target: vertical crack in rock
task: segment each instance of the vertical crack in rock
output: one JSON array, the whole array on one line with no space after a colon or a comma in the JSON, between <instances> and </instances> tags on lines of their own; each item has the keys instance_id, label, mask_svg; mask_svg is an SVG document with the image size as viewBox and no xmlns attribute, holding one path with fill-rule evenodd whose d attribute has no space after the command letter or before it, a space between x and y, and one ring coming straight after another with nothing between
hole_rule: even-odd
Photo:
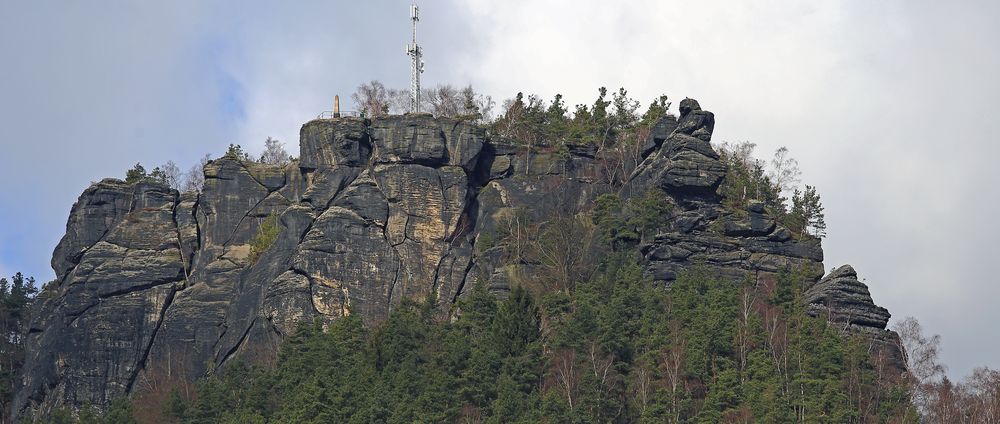
<instances>
[{"instance_id":1,"label":"vertical crack in rock","mask_svg":"<svg viewBox=\"0 0 1000 424\"><path fill-rule=\"evenodd\" d=\"M386 302L386 307L388 312L392 312L392 304L393 296L399 277L399 275L403 268L403 262L397 251L397 260L397 266L390 284L388 290ZM392 248L395 250L395 247Z\"/></svg>"},{"instance_id":2,"label":"vertical crack in rock","mask_svg":"<svg viewBox=\"0 0 1000 424\"><path fill-rule=\"evenodd\" d=\"M175 233L178 246L178 251L183 268L185 282L187 283L190 272L190 267L192 258L185 258L184 251L184 246L185 244L177 218L178 209L180 206L180 199L177 200L172 209L172 218L175 229Z\"/></svg>"},{"instance_id":3,"label":"vertical crack in rock","mask_svg":"<svg viewBox=\"0 0 1000 424\"><path fill-rule=\"evenodd\" d=\"M228 362L244 343L249 335L251 330L256 322L257 318L258 317L254 317L249 324L240 337L239 341L233 345L230 349L227 350L217 362L220 367Z\"/></svg>"},{"instance_id":4,"label":"vertical crack in rock","mask_svg":"<svg viewBox=\"0 0 1000 424\"><path fill-rule=\"evenodd\" d=\"M191 212L192 222L195 230L194 239L195 244L194 249L190 254L189 265L189 275L185 277L190 277L190 273L192 273L196 265L195 261L201 248L201 241L203 236L201 226L201 224L198 219L198 209L201 193L198 192Z\"/></svg>"},{"instance_id":5,"label":"vertical crack in rock","mask_svg":"<svg viewBox=\"0 0 1000 424\"><path fill-rule=\"evenodd\" d=\"M255 211L268 197L267 194L246 211L234 227L230 236L221 244L224 248L222 252L217 259L221 259L223 255L224 256L228 249L227 249L231 242L235 238L245 219L249 217L251 213Z\"/></svg>"},{"instance_id":6,"label":"vertical crack in rock","mask_svg":"<svg viewBox=\"0 0 1000 424\"><path fill-rule=\"evenodd\" d=\"M177 291L172 289L168 294L163 306L159 313L159 317L150 337L148 342L143 351L137 366L131 376L128 380L126 386L125 393L131 393L133 388L134 383L139 374L147 365L149 354L157 335L166 315L168 309L172 303Z\"/></svg>"}]
</instances>

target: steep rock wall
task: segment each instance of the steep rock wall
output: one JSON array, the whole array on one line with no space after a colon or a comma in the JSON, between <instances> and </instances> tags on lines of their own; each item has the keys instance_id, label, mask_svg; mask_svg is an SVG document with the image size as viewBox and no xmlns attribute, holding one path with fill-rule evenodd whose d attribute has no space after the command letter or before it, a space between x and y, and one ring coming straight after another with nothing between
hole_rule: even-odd
<instances>
[{"instance_id":1,"label":"steep rock wall","mask_svg":"<svg viewBox=\"0 0 1000 424\"><path fill-rule=\"evenodd\" d=\"M52 263L57 275L35 310L28 339L28 355L14 403L15 416L46 414L58 406L107 405L113 398L177 380L198 378L238 357L260 362L273 362L278 344L304 320L320 319L329 322L352 312L371 322L382 320L402 298L432 298L451 304L478 278L500 292L510 285L511 268L485 241L502 221L517 213L535 223L555 214L569 216L589 210L598 194L616 191L630 197L656 189L672 206L668 223L640 245L648 277L667 287L683 270L698 264L727 279L767 278L784 269L798 269L812 288L822 287L823 254L818 242L796 240L757 205L742 214L723 209L715 192L726 171L710 144L715 117L689 98L680 104L680 117L668 116L656 124L642 147L641 162L623 184L613 183L616 170L594 147L568 145L562 148L528 149L515 142L488 137L485 130L471 123L419 114L382 118L371 122L353 118L314 120L303 125L300 136L300 160L282 168L222 158L206 165L203 193L180 193L154 183L127 184L107 179L86 189L70 212L66 234L55 251ZM279 215L279 239L254 262L250 262L250 244L263 221L271 214ZM881 321L869 332L892 342Z\"/></svg>"}]
</instances>

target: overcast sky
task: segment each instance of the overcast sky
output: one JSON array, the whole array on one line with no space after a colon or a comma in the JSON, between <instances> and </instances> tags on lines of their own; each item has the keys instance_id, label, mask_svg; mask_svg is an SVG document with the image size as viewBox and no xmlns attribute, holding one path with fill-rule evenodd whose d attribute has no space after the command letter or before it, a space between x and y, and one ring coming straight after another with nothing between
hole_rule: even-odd
<instances>
[{"instance_id":1,"label":"overcast sky","mask_svg":"<svg viewBox=\"0 0 1000 424\"><path fill-rule=\"evenodd\" d=\"M419 40L425 51L425 84L470 85L501 100L521 91L549 98L561 92L569 104L592 103L600 86L625 87L644 103L663 93L676 101L691 96L717 115L715 141L753 141L762 157L785 145L802 166L803 182L817 186L825 205L829 236L824 242L827 269L851 262L870 287L876 301L898 318L916 315L928 331L941 334L950 376L961 377L980 364L1000 368L1000 288L993 264L1000 252L1000 193L996 168L1000 130L1000 3L993 1L944 2L919 0L823 2L777 1L710 2L643 0L622 1L498 1L422 1ZM70 206L91 181L120 176L137 161L151 168L171 159L186 170L207 152L217 157L233 142L259 153L267 136L281 139L295 152L300 125L330 107L334 93L345 99L359 83L374 78L401 89L408 85L408 1L329 2L113 1L4 1L0 5L0 176L0 276L21 271L43 282L54 278L47 262L64 229Z\"/></svg>"}]
</instances>

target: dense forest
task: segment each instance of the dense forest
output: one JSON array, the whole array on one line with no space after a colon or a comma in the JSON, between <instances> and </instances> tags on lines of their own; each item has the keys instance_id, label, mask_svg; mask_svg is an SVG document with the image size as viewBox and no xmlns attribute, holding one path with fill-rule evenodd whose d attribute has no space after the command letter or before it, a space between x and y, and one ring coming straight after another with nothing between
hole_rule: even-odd
<instances>
[{"instance_id":1,"label":"dense forest","mask_svg":"<svg viewBox=\"0 0 1000 424\"><path fill-rule=\"evenodd\" d=\"M516 279L509 291L493 292L479 282L456 302L404 298L382 322L365 322L355 314L331 323L306 322L282 344L278 357L271 363L234 362L198 381L170 381L142 385L130 399L117 399L108 410L55 411L49 423L173 422L178 423L352 422L575 423L672 422L720 423L777 422L995 422L1000 412L1000 374L986 368L959 385L948 381L937 358L939 338L924 336L916 321L906 319L898 328L908 352L909 374L895 375L862 337L805 313L799 269L788 269L774 278L733 282L696 267L680 275L670 287L654 285L643 273L636 250L640 241L661 226L671 206L654 193L630 197L608 194L598 197L589 213L524 224L524 229L499 229L475 248L500 248L507 260L530 265L531 271ZM634 168L640 143L671 105L666 96L656 98L644 114L623 88L610 95L602 87L594 104L567 108L559 94L550 102L520 94L504 103L501 116L492 117L493 100L467 89L441 86L426 94L429 109L437 115L470 117L489 127L492 134L537 147L562 147L567 140L595 145L625 171ZM718 192L725 206L737 212L758 201L797 238L818 240L826 234L823 208L815 186L798 187L799 169L783 148L768 162L755 159L753 143L717 144L728 173ZM23 350L20 342L35 289L33 280L16 275L11 283L0 279L0 315L3 333L0 401L5 409ZM149 173L139 164L127 172L126 182L152 178L183 190L200 190L198 165L185 177L171 161ZM359 109L374 117L391 112L395 92L375 82L362 85L354 97ZM281 163L291 160L278 141L269 139L260 162ZM273 216L252 248L259 255L277 235ZM256 160L236 144L225 154L243 160Z\"/></svg>"},{"instance_id":2,"label":"dense forest","mask_svg":"<svg viewBox=\"0 0 1000 424\"><path fill-rule=\"evenodd\" d=\"M199 383L193 392L171 391L161 412L178 422L498 422L859 422L900 420L914 416L905 388L872 363L862 340L843 336L823 320L804 316L794 275L786 275L769 288L720 282L696 270L684 276L668 291L645 283L637 266L623 253L609 258L598 276L571 289L540 293L518 285L501 300L479 285L457 306L460 312L453 320L436 305L426 302L403 302L386 321L369 328L350 316L324 329L317 323L305 325L284 344L275 370L238 364Z\"/></svg>"},{"instance_id":3,"label":"dense forest","mask_svg":"<svg viewBox=\"0 0 1000 424\"><path fill-rule=\"evenodd\" d=\"M24 335L30 307L38 291L34 278L25 276L17 272L10 280L0 276L0 411L5 417L13 391L16 375L24 360Z\"/></svg>"}]
</instances>

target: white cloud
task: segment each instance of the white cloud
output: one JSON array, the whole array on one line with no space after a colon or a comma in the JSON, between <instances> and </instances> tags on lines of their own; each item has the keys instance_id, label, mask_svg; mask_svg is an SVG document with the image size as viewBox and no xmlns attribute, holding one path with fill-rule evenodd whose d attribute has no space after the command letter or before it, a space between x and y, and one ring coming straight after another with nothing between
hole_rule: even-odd
<instances>
[{"instance_id":1,"label":"white cloud","mask_svg":"<svg viewBox=\"0 0 1000 424\"><path fill-rule=\"evenodd\" d=\"M411 38L407 1L381 1L354 5L349 8L339 4L316 2L303 6L255 13L256 18L235 27L231 39L241 54L225 59L226 70L245 88L246 117L238 127L235 138L255 151L261 148L266 137L274 136L286 142L291 151L297 150L299 126L323 111L331 110L334 95L339 94L343 111L355 108L349 96L360 83L376 79L391 87L406 88L409 82L409 60L402 48ZM417 39L423 47L429 67L423 77L426 86L444 82L460 85L466 81L453 77L451 65L461 63L452 56L472 46L466 41L454 38L454 34L472 32L468 22L451 9L438 4L424 4Z\"/></svg>"}]
</instances>

